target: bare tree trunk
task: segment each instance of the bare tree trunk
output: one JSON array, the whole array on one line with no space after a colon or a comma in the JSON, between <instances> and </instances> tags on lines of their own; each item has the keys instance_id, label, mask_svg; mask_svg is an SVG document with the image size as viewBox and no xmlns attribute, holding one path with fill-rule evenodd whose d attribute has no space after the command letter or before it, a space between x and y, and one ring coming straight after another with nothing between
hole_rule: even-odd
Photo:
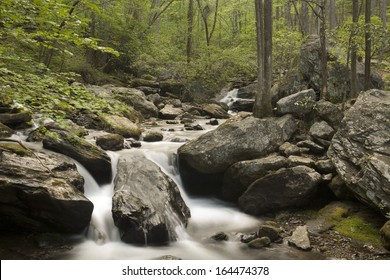
<instances>
[{"instance_id":1,"label":"bare tree trunk","mask_svg":"<svg viewBox=\"0 0 390 280\"><path fill-rule=\"evenodd\" d=\"M371 0L371 13L372 15L376 15L377 7L377 1L375 0Z\"/></svg>"},{"instance_id":2,"label":"bare tree trunk","mask_svg":"<svg viewBox=\"0 0 390 280\"><path fill-rule=\"evenodd\" d=\"M308 6L306 2L304 1L302 1L301 6L301 20L302 34L304 35L308 35L309 33L309 15Z\"/></svg>"},{"instance_id":3,"label":"bare tree trunk","mask_svg":"<svg viewBox=\"0 0 390 280\"><path fill-rule=\"evenodd\" d=\"M352 39L351 47L351 97L356 99L357 95L357 49L356 42ZM351 38L352 38L356 35L356 26L358 22L358 12L359 14L358 0L352 0L353 8L353 29L351 32Z\"/></svg>"},{"instance_id":4,"label":"bare tree trunk","mask_svg":"<svg viewBox=\"0 0 390 280\"><path fill-rule=\"evenodd\" d=\"M380 0L379 5L379 14L382 22L382 26L383 30L386 30L387 24L387 0ZM384 53L384 49L383 42L379 53L379 62L382 62Z\"/></svg>"},{"instance_id":5,"label":"bare tree trunk","mask_svg":"<svg viewBox=\"0 0 390 280\"><path fill-rule=\"evenodd\" d=\"M285 19L287 26L291 28L292 26L291 8L291 3L292 2L288 1L287 2L285 5L285 10L284 8L285 15Z\"/></svg>"},{"instance_id":6,"label":"bare tree trunk","mask_svg":"<svg viewBox=\"0 0 390 280\"><path fill-rule=\"evenodd\" d=\"M365 76L364 89L367 90L371 87L371 34L370 30L371 18L371 5L370 1L366 0L365 19L366 26L365 33Z\"/></svg>"},{"instance_id":7,"label":"bare tree trunk","mask_svg":"<svg viewBox=\"0 0 390 280\"><path fill-rule=\"evenodd\" d=\"M327 84L328 76L327 60L326 39L326 0L321 0L320 5L320 33L321 55L321 68L322 82L321 87L320 98L324 100L328 100Z\"/></svg>"},{"instance_id":8,"label":"bare tree trunk","mask_svg":"<svg viewBox=\"0 0 390 280\"><path fill-rule=\"evenodd\" d=\"M255 0L256 16L256 26L258 55L258 87L253 112L254 116L259 118L272 116L272 109L270 93L272 82L272 0Z\"/></svg>"},{"instance_id":9,"label":"bare tree trunk","mask_svg":"<svg viewBox=\"0 0 390 280\"><path fill-rule=\"evenodd\" d=\"M187 25L188 23L187 30L187 44L186 49L187 59L187 63L189 63L191 62L191 58L193 45L193 29L194 9L194 5L193 0L189 0L187 16Z\"/></svg>"},{"instance_id":10,"label":"bare tree trunk","mask_svg":"<svg viewBox=\"0 0 390 280\"><path fill-rule=\"evenodd\" d=\"M335 29L337 24L336 21L336 0L330 0L329 7L329 26L330 30L331 30Z\"/></svg>"}]
</instances>

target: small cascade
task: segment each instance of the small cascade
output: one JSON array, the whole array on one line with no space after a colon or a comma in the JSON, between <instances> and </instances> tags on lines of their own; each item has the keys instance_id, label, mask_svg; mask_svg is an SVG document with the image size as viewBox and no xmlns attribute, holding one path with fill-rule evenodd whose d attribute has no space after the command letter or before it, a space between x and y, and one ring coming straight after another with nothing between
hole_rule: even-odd
<instances>
[{"instance_id":1,"label":"small cascade","mask_svg":"<svg viewBox=\"0 0 390 280\"><path fill-rule=\"evenodd\" d=\"M233 103L238 99L238 93L239 89L235 88L237 89L230 90L232 91L227 92L226 96L225 96L218 101L221 102L226 103L229 107L230 108Z\"/></svg>"}]
</instances>

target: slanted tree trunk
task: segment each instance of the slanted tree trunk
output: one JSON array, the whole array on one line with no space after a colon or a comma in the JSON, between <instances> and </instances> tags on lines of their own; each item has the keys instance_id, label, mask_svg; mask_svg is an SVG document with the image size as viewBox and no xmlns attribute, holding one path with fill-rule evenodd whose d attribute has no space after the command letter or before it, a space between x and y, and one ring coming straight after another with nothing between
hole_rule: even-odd
<instances>
[{"instance_id":1,"label":"slanted tree trunk","mask_svg":"<svg viewBox=\"0 0 390 280\"><path fill-rule=\"evenodd\" d=\"M365 76L364 89L366 90L370 89L371 85L371 34L370 30L371 18L371 5L370 1L366 0L365 19L365 25L366 23L365 32Z\"/></svg>"},{"instance_id":2,"label":"slanted tree trunk","mask_svg":"<svg viewBox=\"0 0 390 280\"><path fill-rule=\"evenodd\" d=\"M356 99L357 95L357 49L356 42L352 39L351 47L351 97ZM351 38L352 38L356 35L356 26L358 22L358 16L359 10L358 5L358 0L352 0L353 10L353 29L351 32ZM345 102L345 97L344 100Z\"/></svg>"}]
</instances>

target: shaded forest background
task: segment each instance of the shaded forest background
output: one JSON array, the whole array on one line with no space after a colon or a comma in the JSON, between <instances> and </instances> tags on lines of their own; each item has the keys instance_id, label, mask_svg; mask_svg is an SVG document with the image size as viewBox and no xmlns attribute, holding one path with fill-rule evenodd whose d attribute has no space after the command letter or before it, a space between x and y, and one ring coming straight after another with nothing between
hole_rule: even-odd
<instances>
[{"instance_id":1,"label":"shaded forest background","mask_svg":"<svg viewBox=\"0 0 390 280\"><path fill-rule=\"evenodd\" d=\"M203 91L213 95L219 91L227 81L245 77L251 81L257 78L255 1L249 0L71 0L47 0L2 0L0 6L0 91L14 97L19 94L25 95L31 92L57 91L69 95L79 93L68 85L75 81L96 84L116 83L130 85L136 77L152 82L170 80L178 81L190 90ZM375 67L380 68L385 79L390 79L390 66L387 62L390 54L390 45L387 26L388 4L385 0L371 2L371 23L365 23L365 1L359 1L358 22L352 22L352 1L342 0L314 1L273 0L273 81L277 80L295 66L302 42L310 35L320 33L321 21L325 21L328 49L343 60L349 66L351 50L356 49L358 59L363 58L365 53L364 33L369 31L371 36L371 59L375 59Z\"/></svg>"}]
</instances>

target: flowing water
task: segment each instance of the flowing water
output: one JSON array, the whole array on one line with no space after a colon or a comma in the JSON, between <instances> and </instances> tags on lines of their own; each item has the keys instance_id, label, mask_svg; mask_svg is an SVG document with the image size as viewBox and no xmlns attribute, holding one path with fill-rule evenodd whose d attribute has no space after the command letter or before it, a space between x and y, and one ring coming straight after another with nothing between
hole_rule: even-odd
<instances>
[{"instance_id":1,"label":"flowing water","mask_svg":"<svg viewBox=\"0 0 390 280\"><path fill-rule=\"evenodd\" d=\"M223 202L215 198L207 198L191 197L186 194L178 170L176 152L183 142L171 142L172 139L191 139L197 137L204 132L193 131L189 132L180 130L177 126L174 132L165 132L164 141L155 143L142 143L142 148L109 153L112 160L112 168L115 175L117 161L121 154L128 153L143 153L146 157L154 162L177 183L183 198L190 209L191 215L187 228L176 226L177 241L165 246L136 246L123 243L119 237L119 231L115 226L111 214L111 200L113 193L113 183L99 186L93 178L84 167L78 164L79 171L85 179L85 195L95 204L91 224L84 239L69 252L61 256L62 259L135 259L139 260L146 259L155 259L169 255L184 259L294 259L299 258L285 245L276 245L266 250L254 250L239 241L240 234L254 232L261 223L260 219L244 214L232 205ZM218 242L209 238L219 232L229 233L229 241ZM214 129L206 125L205 121L201 124L209 129ZM161 130L161 127L153 127L154 130Z\"/></svg>"}]
</instances>

